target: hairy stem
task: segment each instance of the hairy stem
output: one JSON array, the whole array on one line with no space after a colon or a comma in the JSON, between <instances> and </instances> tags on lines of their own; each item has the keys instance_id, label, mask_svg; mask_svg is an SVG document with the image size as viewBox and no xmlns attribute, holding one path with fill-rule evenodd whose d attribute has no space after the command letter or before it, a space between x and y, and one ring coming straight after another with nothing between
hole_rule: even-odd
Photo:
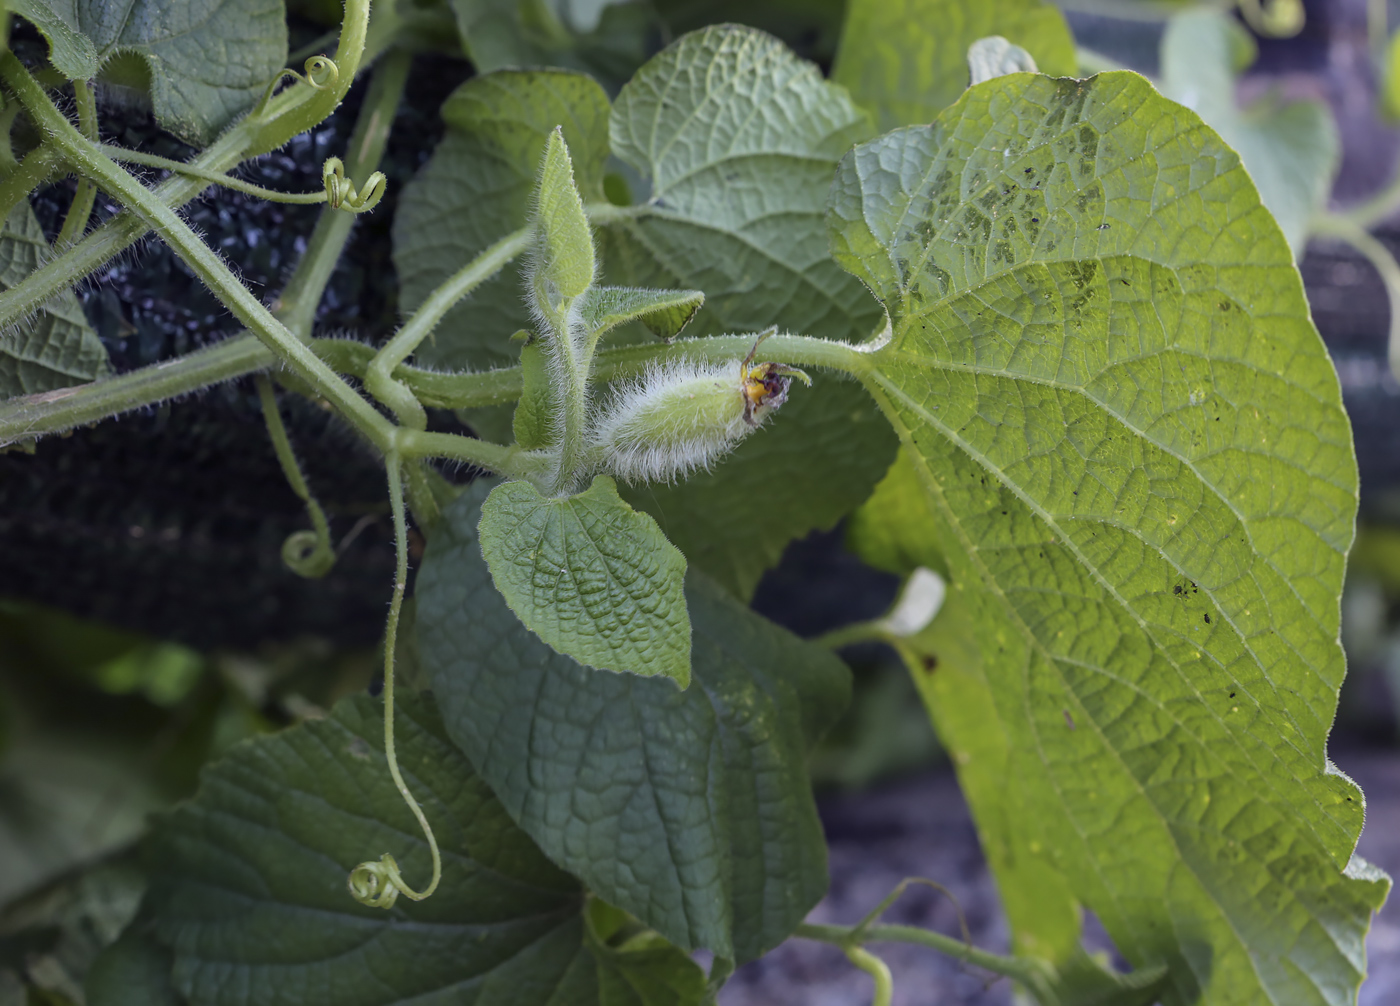
<instances>
[{"instance_id":1,"label":"hairy stem","mask_svg":"<svg viewBox=\"0 0 1400 1006\"><path fill-rule=\"evenodd\" d=\"M426 428L426 417L417 398L410 389L393 377L393 370L412 354L454 305L527 249L531 236L531 228L522 228L497 241L437 288L390 340L375 355L364 374L365 387L376 398L390 407L404 424L420 430Z\"/></svg>"},{"instance_id":2,"label":"hairy stem","mask_svg":"<svg viewBox=\"0 0 1400 1006\"><path fill-rule=\"evenodd\" d=\"M331 543L329 523L321 507L310 491L295 455L279 409L271 382L265 374L258 374L255 379L264 418L275 453L288 484L303 503L313 526L313 532L300 531L290 535L283 547L283 559L287 566L299 575L311 578L321 577L331 569L335 561L335 551Z\"/></svg>"},{"instance_id":3,"label":"hairy stem","mask_svg":"<svg viewBox=\"0 0 1400 1006\"><path fill-rule=\"evenodd\" d=\"M203 180L218 186L247 194L267 201L289 204L315 204L325 202L327 197L324 190L300 193L283 192L266 188L223 173L209 171L194 165L111 145L104 145L100 148L104 154L116 161L143 165Z\"/></svg>"},{"instance_id":4,"label":"hairy stem","mask_svg":"<svg viewBox=\"0 0 1400 1006\"><path fill-rule=\"evenodd\" d=\"M17 168L10 173L0 184L0 222L7 220L11 211L35 189L49 179L59 168L62 163L62 155L47 141L26 155Z\"/></svg>"},{"instance_id":5,"label":"hairy stem","mask_svg":"<svg viewBox=\"0 0 1400 1006\"><path fill-rule=\"evenodd\" d=\"M88 178L81 178L78 183L73 202L70 206L54 245L57 249L64 249L75 243L85 232L95 204L98 187ZM73 84L78 112L79 128L83 135L91 141L99 140L95 95L87 81L73 80Z\"/></svg>"}]
</instances>

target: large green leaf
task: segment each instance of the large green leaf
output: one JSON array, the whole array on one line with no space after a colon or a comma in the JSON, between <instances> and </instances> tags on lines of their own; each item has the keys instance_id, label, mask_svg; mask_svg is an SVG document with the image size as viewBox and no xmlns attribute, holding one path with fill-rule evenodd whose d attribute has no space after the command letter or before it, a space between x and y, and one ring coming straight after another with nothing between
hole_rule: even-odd
<instances>
[{"instance_id":1,"label":"large green leaf","mask_svg":"<svg viewBox=\"0 0 1400 1006\"><path fill-rule=\"evenodd\" d=\"M832 190L831 235L838 259L880 293L895 320L890 344L871 355L866 381L899 431L928 498L927 517L909 531L946 559L953 589L935 626L950 634L963 684L937 716L963 781L1008 893L1028 877L1050 908L1013 911L1020 936L1060 954L1073 899L1095 910L1129 962L1171 966L1164 1004L1351 1003L1364 970L1364 933L1389 881L1352 856L1364 814L1361 792L1327 762L1325 746L1344 669L1337 602L1356 509L1356 467L1336 377L1312 323L1289 248L1233 152L1196 116L1157 94L1143 78L1119 71L1080 82L1019 73L976 86L931 126L900 130L858 148L843 161ZM944 660L920 664L938 688Z\"/></svg>"},{"instance_id":2,"label":"large green leaf","mask_svg":"<svg viewBox=\"0 0 1400 1006\"><path fill-rule=\"evenodd\" d=\"M752 958L781 942L822 895L827 883L824 841L806 777L807 750L840 713L849 695L849 672L830 653L795 638L742 607L705 580L692 574L685 585L693 628L692 685L683 692L667 681L590 670L555 652L525 628L506 606L482 560L476 530L485 488L469 488L445 513L443 527L431 540L416 582L418 645L449 731L514 817L552 859L583 879L590 889L686 949L706 946L722 957Z\"/></svg>"},{"instance_id":3,"label":"large green leaf","mask_svg":"<svg viewBox=\"0 0 1400 1006\"><path fill-rule=\"evenodd\" d=\"M1028 52L1042 72L1070 76L1078 70L1074 40L1062 15L1054 6L1041 0L850 0L832 78L847 87L858 104L873 113L881 129L930 121L962 93L969 81L968 49L978 39L998 34Z\"/></svg>"},{"instance_id":4,"label":"large green leaf","mask_svg":"<svg viewBox=\"0 0 1400 1006\"><path fill-rule=\"evenodd\" d=\"M1252 36L1225 11L1201 8L1173 16L1162 39L1162 93L1196 111L1239 154L1259 190L1260 199L1274 215L1297 257L1303 253L1310 217L1326 205L1341 155L1338 132L1327 104L1316 100L1285 102L1271 94L1242 109L1235 101L1236 75L1254 61L1256 50Z\"/></svg>"},{"instance_id":5,"label":"large green leaf","mask_svg":"<svg viewBox=\"0 0 1400 1006\"><path fill-rule=\"evenodd\" d=\"M515 825L467 760L445 736L431 705L410 696L399 698L397 752L406 780L433 826L443 853L443 883L430 898L417 904L401 898L390 911L364 907L346 889L347 872L358 863L392 849L408 881L422 884L431 870L423 835L391 781L383 752L379 704L365 696L340 703L329 717L241 745L206 771L197 797L159 821L152 843L153 878L142 924L173 951L173 984L195 1006L364 1006L451 1001L618 1006L643 1000L605 993L621 963L611 955L602 968L588 947L579 883L553 866ZM695 966L671 947L668 970L677 976Z\"/></svg>"},{"instance_id":6,"label":"large green leaf","mask_svg":"<svg viewBox=\"0 0 1400 1006\"><path fill-rule=\"evenodd\" d=\"M597 83L582 74L560 70L502 70L471 79L454 91L441 110L449 131L424 169L404 190L394 221L394 260L405 310L417 308L432 290L494 242L525 225L540 163L551 131L560 125L572 158L575 181L585 202L601 199L603 166L608 154L608 98ZM526 303L519 265L511 265L446 314L433 339L417 350L418 360L431 366L466 369L515 363L520 352L509 340L517 330L534 327Z\"/></svg>"},{"instance_id":7,"label":"large green leaf","mask_svg":"<svg viewBox=\"0 0 1400 1006\"><path fill-rule=\"evenodd\" d=\"M0 398L54 390L94 380L110 371L106 351L71 291L65 291L52 299L33 317L0 337ZM12 210L0 235L0 289L8 289L18 284L51 256L51 249L27 199L22 201Z\"/></svg>"},{"instance_id":8,"label":"large green leaf","mask_svg":"<svg viewBox=\"0 0 1400 1006\"><path fill-rule=\"evenodd\" d=\"M159 124L192 144L204 145L237 116L253 106L287 57L287 32L283 0L131 0L117 5L104 0L25 0L19 12L35 21L51 42L55 65L63 72L90 75L89 56L116 73L121 83L148 88ZM137 60L140 69L122 63ZM71 32L86 37L80 42Z\"/></svg>"},{"instance_id":9,"label":"large green leaf","mask_svg":"<svg viewBox=\"0 0 1400 1006\"><path fill-rule=\"evenodd\" d=\"M466 54L481 74L512 66L553 66L589 72L616 87L646 59L649 36L655 31L657 20L648 3L637 0L609 0L591 5L600 8L592 24L573 23L574 4L553 0L450 0Z\"/></svg>"},{"instance_id":10,"label":"large green leaf","mask_svg":"<svg viewBox=\"0 0 1400 1006\"><path fill-rule=\"evenodd\" d=\"M683 589L686 561L649 515L638 513L619 498L615 482L607 476L598 476L586 492L560 499L546 498L529 482L509 482L496 486L483 506L479 531L481 547L497 588L520 620L555 650L595 669L670 677L684 689L690 682L691 630Z\"/></svg>"}]
</instances>

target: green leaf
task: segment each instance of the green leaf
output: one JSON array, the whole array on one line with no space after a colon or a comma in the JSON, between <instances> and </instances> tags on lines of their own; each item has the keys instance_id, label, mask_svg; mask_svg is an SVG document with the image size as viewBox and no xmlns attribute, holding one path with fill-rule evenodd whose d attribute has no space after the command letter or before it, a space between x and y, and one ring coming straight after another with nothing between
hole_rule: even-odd
<instances>
[{"instance_id":1,"label":"green leaf","mask_svg":"<svg viewBox=\"0 0 1400 1006\"><path fill-rule=\"evenodd\" d=\"M969 86L1011 73L1037 71L1035 60L1024 48L1011 43L1002 36L996 35L979 39L970 46L968 52Z\"/></svg>"},{"instance_id":2,"label":"green leaf","mask_svg":"<svg viewBox=\"0 0 1400 1006\"><path fill-rule=\"evenodd\" d=\"M160 942L174 951L173 980L178 991L200 1006L379 1006L436 1001L482 1001L502 994L513 1004L610 1004L627 1002L605 994L610 979L588 949L582 915L585 900L577 882L551 865L508 816L466 759L443 735L440 719L423 699L399 697L397 743L400 763L442 846L444 874L439 891L421 904L402 899L388 912L359 905L346 890L346 874L357 863L392 848L407 878L426 877L431 867L421 832L389 777L383 753L379 704L365 696L343 701L328 717L241 745L205 771L197 797L159 821L152 842L153 881L144 912Z\"/></svg>"},{"instance_id":3,"label":"green leaf","mask_svg":"<svg viewBox=\"0 0 1400 1006\"><path fill-rule=\"evenodd\" d=\"M448 133L424 169L403 191L393 224L394 264L401 281L401 298L406 311L418 307L432 290L494 242L525 225L530 215L532 194L549 135L559 125L571 153L576 184L585 202L601 199L603 168L608 155L608 98L597 83L582 74L557 70L504 70L471 79L455 90L441 109ZM535 326L524 301L521 266L509 265L446 315L434 338L418 349L417 359L426 365L459 370L514 364L518 350L509 342L512 332Z\"/></svg>"},{"instance_id":4,"label":"green leaf","mask_svg":"<svg viewBox=\"0 0 1400 1006\"><path fill-rule=\"evenodd\" d=\"M941 110L953 103L969 84L968 51L975 42L996 34L1025 50L1044 73L1068 76L1078 71L1074 40L1062 15L1054 6L1041 0L851 0L831 78L847 87L858 104L872 113L881 129L931 121Z\"/></svg>"},{"instance_id":5,"label":"green leaf","mask_svg":"<svg viewBox=\"0 0 1400 1006\"><path fill-rule=\"evenodd\" d=\"M851 514L846 526L846 546L864 561L875 568L898 575L907 575L922 566L948 577L946 564L928 537L918 534L916 529L927 526L933 518L932 504L922 485L917 467L909 448L900 448L894 462L867 500Z\"/></svg>"},{"instance_id":6,"label":"green leaf","mask_svg":"<svg viewBox=\"0 0 1400 1006\"><path fill-rule=\"evenodd\" d=\"M1356 467L1335 373L1316 333L1289 248L1235 155L1209 128L1133 74L1117 71L1081 82L1018 74L977 85L931 126L903 129L852 151L832 187L831 238L838 258L884 297L894 320L891 342L873 355L866 381L898 430L928 497L928 517L906 537L930 540L952 578L947 604L934 623L950 653L917 665L925 688L958 690L931 703L1010 901L1038 884L1046 907L1008 904L1020 947L1037 940L1060 959L1075 900L1096 912L1124 956L1137 966L1169 965L1164 1003L1351 1003L1364 971L1364 934L1389 882L1352 855L1364 814L1361 792L1327 762L1325 746L1343 674L1338 601L1356 507Z\"/></svg>"},{"instance_id":7,"label":"green leaf","mask_svg":"<svg viewBox=\"0 0 1400 1006\"><path fill-rule=\"evenodd\" d=\"M600 335L631 321L640 321L651 333L667 341L677 335L704 305L704 294L697 290L662 290L596 286L589 290L580 306L581 322L590 333Z\"/></svg>"},{"instance_id":8,"label":"green leaf","mask_svg":"<svg viewBox=\"0 0 1400 1006\"><path fill-rule=\"evenodd\" d=\"M23 17L32 23L48 41L50 48L50 61L57 70L70 80L89 80L96 76L100 65L96 49L91 40L76 30L53 10L49 0L8 0L8 10Z\"/></svg>"},{"instance_id":9,"label":"green leaf","mask_svg":"<svg viewBox=\"0 0 1400 1006\"><path fill-rule=\"evenodd\" d=\"M592 284L596 267L590 227L574 178L572 162L560 126L549 133L537 188L535 225L538 233L537 267L540 275L551 288L552 297L569 301L582 295Z\"/></svg>"},{"instance_id":10,"label":"green leaf","mask_svg":"<svg viewBox=\"0 0 1400 1006\"><path fill-rule=\"evenodd\" d=\"M450 0L466 54L481 74L512 66L553 66L589 72L614 88L628 77L648 56L648 37L656 31L655 17L647 3L605 0L594 24L570 24L562 9L561 0Z\"/></svg>"},{"instance_id":11,"label":"green leaf","mask_svg":"<svg viewBox=\"0 0 1400 1006\"><path fill-rule=\"evenodd\" d=\"M93 964L83 985L87 1006L181 1006L182 1001L172 985L173 954L144 932L145 924L137 923L100 954Z\"/></svg>"},{"instance_id":12,"label":"green leaf","mask_svg":"<svg viewBox=\"0 0 1400 1006\"><path fill-rule=\"evenodd\" d=\"M598 230L608 280L643 286L687 286L705 291L707 301L689 330L704 334L762 329L772 324L831 339L862 340L883 323L883 313L860 283L842 273L826 254L822 217L834 163L853 141L869 135L869 123L840 88L823 81L819 71L761 32L724 25L687 35L649 62L621 92L612 114L613 149L652 181L647 213ZM790 540L829 527L866 496L893 457L894 439L864 392L853 383L818 375L812 392L794 397L763 433L750 438L717 468L676 485L625 490L626 499L654 516L688 558L742 598L750 597L761 573L775 563Z\"/></svg>"},{"instance_id":13,"label":"green leaf","mask_svg":"<svg viewBox=\"0 0 1400 1006\"><path fill-rule=\"evenodd\" d=\"M70 289L49 300L33 318L0 336L0 398L57 390L104 376L110 371L106 351ZM51 257L51 249L27 200L23 200L11 212L0 235L0 290L14 287Z\"/></svg>"},{"instance_id":14,"label":"green leaf","mask_svg":"<svg viewBox=\"0 0 1400 1006\"><path fill-rule=\"evenodd\" d=\"M1284 102L1272 94L1242 109L1235 103L1236 75L1254 61L1255 51L1251 35L1224 11L1202 9L1180 13L1170 20L1161 45L1162 93L1196 111L1239 154L1256 185L1261 201L1275 216L1296 256L1302 256L1311 215L1325 207L1340 160L1339 136L1328 105L1318 100Z\"/></svg>"},{"instance_id":15,"label":"green leaf","mask_svg":"<svg viewBox=\"0 0 1400 1006\"><path fill-rule=\"evenodd\" d=\"M448 510L442 531L431 540L416 582L418 641L449 731L516 819L551 858L579 876L590 889L683 948L708 947L723 957L754 958L786 937L822 895L827 883L824 841L806 777L806 753L839 715L849 695L849 672L834 656L769 624L693 573L685 586L693 628L692 687L681 692L666 681L592 671L550 649L516 619L493 584L477 543L476 526L485 488L475 484Z\"/></svg>"},{"instance_id":16,"label":"green leaf","mask_svg":"<svg viewBox=\"0 0 1400 1006\"><path fill-rule=\"evenodd\" d=\"M513 434L518 446L526 450L542 449L551 445L556 439L554 420L556 412L554 387L549 364L541 339L533 338L523 345L520 352L520 363L522 375L522 394L513 414Z\"/></svg>"},{"instance_id":17,"label":"green leaf","mask_svg":"<svg viewBox=\"0 0 1400 1006\"><path fill-rule=\"evenodd\" d=\"M632 509L619 496L613 479L599 475L585 492L565 498L546 498L529 482L510 482L496 486L483 506L479 531L482 550L496 586L522 622L558 652L596 669L669 677L684 689L690 682L691 628L684 597L685 558L665 537L653 519Z\"/></svg>"},{"instance_id":18,"label":"green leaf","mask_svg":"<svg viewBox=\"0 0 1400 1006\"><path fill-rule=\"evenodd\" d=\"M120 77L122 82L149 90L159 125L195 145L206 144L233 119L255 105L274 74L283 67L287 53L287 33L283 0L130 0L118 6L103 0L25 0L24 14L40 26L64 65L55 64L65 75L74 70L87 77L89 46L98 64ZM59 49L60 23L86 38L88 47L68 38Z\"/></svg>"}]
</instances>

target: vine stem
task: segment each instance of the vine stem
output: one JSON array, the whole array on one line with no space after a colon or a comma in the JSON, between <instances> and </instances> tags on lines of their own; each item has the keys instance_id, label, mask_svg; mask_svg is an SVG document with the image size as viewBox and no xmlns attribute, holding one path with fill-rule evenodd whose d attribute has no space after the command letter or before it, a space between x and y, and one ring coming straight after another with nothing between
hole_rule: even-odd
<instances>
[{"instance_id":1,"label":"vine stem","mask_svg":"<svg viewBox=\"0 0 1400 1006\"><path fill-rule=\"evenodd\" d=\"M405 783L398 764L395 745L394 682L394 657L397 641L397 630L407 583L408 555L407 526L401 470L402 459L392 450L384 457L395 533L396 555L396 574L386 627L383 699L385 752L390 774L400 794L418 822L429 845L433 866L430 884L420 893L403 881L394 858L385 853L379 862L360 863L350 875L349 886L357 901L377 907L390 908L399 893L415 901L423 901L438 888L442 872L441 855L434 833L423 810Z\"/></svg>"},{"instance_id":2,"label":"vine stem","mask_svg":"<svg viewBox=\"0 0 1400 1006\"><path fill-rule=\"evenodd\" d=\"M402 327L374 356L363 375L365 387L377 399L390 407L405 425L421 430L426 428L426 416L422 406L411 390L393 376L394 370L413 353L451 308L482 283L493 276L527 249L532 235L532 228L526 226L498 240L437 288Z\"/></svg>"},{"instance_id":3,"label":"vine stem","mask_svg":"<svg viewBox=\"0 0 1400 1006\"><path fill-rule=\"evenodd\" d=\"M1045 977L1033 961L992 953L934 931L911 926L884 924L852 927L803 923L796 928L795 936L836 945L844 950L876 942L900 942L921 945L1030 986L1038 985Z\"/></svg>"},{"instance_id":4,"label":"vine stem","mask_svg":"<svg viewBox=\"0 0 1400 1006\"><path fill-rule=\"evenodd\" d=\"M11 211L37 187L49 179L63 163L62 155L51 142L46 141L27 154L19 164L0 184L0 222L7 220Z\"/></svg>"},{"instance_id":5,"label":"vine stem","mask_svg":"<svg viewBox=\"0 0 1400 1006\"><path fill-rule=\"evenodd\" d=\"M54 248L65 249L82 237L95 205L97 186L89 179L80 177L73 200L54 243ZM80 131L88 140L97 141L99 137L95 96L89 82L82 80L73 80L73 85L78 113Z\"/></svg>"},{"instance_id":6,"label":"vine stem","mask_svg":"<svg viewBox=\"0 0 1400 1006\"><path fill-rule=\"evenodd\" d=\"M266 375L259 373L255 380L264 418L275 453L286 479L293 491L303 503L313 526L313 531L297 531L287 538L283 548L283 559L286 565L301 576L317 578L328 572L335 562L335 551L330 540L330 526L322 508L311 493L291 445L270 380ZM312 547L308 550L301 547L309 541Z\"/></svg>"},{"instance_id":7,"label":"vine stem","mask_svg":"<svg viewBox=\"0 0 1400 1006\"><path fill-rule=\"evenodd\" d=\"M223 173L207 170L191 164L111 145L102 145L101 150L107 156L119 162L138 164L192 177L269 201L290 204L314 204L327 202L326 192L322 190L301 193L283 192L266 188Z\"/></svg>"}]
</instances>

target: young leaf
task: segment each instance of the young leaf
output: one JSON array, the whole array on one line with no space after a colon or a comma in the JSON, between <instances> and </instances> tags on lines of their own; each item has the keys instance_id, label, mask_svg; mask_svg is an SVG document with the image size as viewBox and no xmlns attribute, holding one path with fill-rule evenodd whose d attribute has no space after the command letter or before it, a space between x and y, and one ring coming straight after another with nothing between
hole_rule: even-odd
<instances>
[{"instance_id":1,"label":"young leaf","mask_svg":"<svg viewBox=\"0 0 1400 1006\"><path fill-rule=\"evenodd\" d=\"M684 688L690 683L691 628L683 591L686 561L649 516L637 512L621 500L611 477L599 475L587 491L562 499L545 498L528 482L510 482L497 485L482 507L479 531L481 547L495 584L516 616L556 651L594 668L649 676L665 675Z\"/></svg>"},{"instance_id":2,"label":"young leaf","mask_svg":"<svg viewBox=\"0 0 1400 1006\"><path fill-rule=\"evenodd\" d=\"M570 301L582 295L592 285L596 264L590 228L574 178L573 166L561 128L557 127L549 133L537 187L535 225L538 232L537 268L539 277L548 284L553 297ZM554 310L559 305L552 303L548 307Z\"/></svg>"},{"instance_id":3,"label":"young leaf","mask_svg":"<svg viewBox=\"0 0 1400 1006\"><path fill-rule=\"evenodd\" d=\"M1162 93L1196 111L1239 154L1256 185L1262 202L1275 216L1296 256L1302 255L1311 216L1325 206L1340 159L1339 138L1330 110L1321 100L1283 102L1275 96L1264 97L1245 109L1235 103L1236 76L1253 62L1257 51L1252 37L1233 17L1220 10L1185 11L1169 20L1161 48Z\"/></svg>"},{"instance_id":4,"label":"young leaf","mask_svg":"<svg viewBox=\"0 0 1400 1006\"><path fill-rule=\"evenodd\" d=\"M171 977L174 955L144 932L145 924L138 921L98 955L84 981L86 1006L181 1006L181 1001L172 984Z\"/></svg>"},{"instance_id":5,"label":"young leaf","mask_svg":"<svg viewBox=\"0 0 1400 1006\"><path fill-rule=\"evenodd\" d=\"M1352 856L1364 813L1361 792L1327 762L1325 744L1344 670L1337 605L1356 506L1356 467L1335 373L1313 326L1289 248L1235 155L1211 130L1135 75L1118 71L1080 82L1025 75L998 78L972 89L931 126L902 129L856 149L843 161L833 188L831 226L836 257L882 295L895 322L891 343L872 355L867 383L899 431L929 498L929 520L909 534L930 537L947 562L953 589L933 628L953 623L970 701L940 703L940 724L984 833L1027 864L1059 906L1070 896L1095 910L1129 962L1170 966L1165 1002L1349 1003L1363 974L1364 933L1389 881ZM1065 913L1022 913L1052 945Z\"/></svg>"},{"instance_id":6,"label":"young leaf","mask_svg":"<svg viewBox=\"0 0 1400 1006\"><path fill-rule=\"evenodd\" d=\"M600 335L631 321L639 321L657 337L668 340L679 334L704 304L704 294L696 290L664 290L594 286L587 294L581 305L581 322L591 334Z\"/></svg>"},{"instance_id":7,"label":"young leaf","mask_svg":"<svg viewBox=\"0 0 1400 1006\"><path fill-rule=\"evenodd\" d=\"M968 51L976 41L995 34L1026 51L1041 71L1055 75L1073 75L1078 68L1073 38L1061 12L1042 0L850 0L831 79L847 87L857 104L873 113L881 130L930 121L962 93L969 81Z\"/></svg>"},{"instance_id":8,"label":"young leaf","mask_svg":"<svg viewBox=\"0 0 1400 1006\"><path fill-rule=\"evenodd\" d=\"M287 53L287 32L283 0L129 0L117 9L106 0L26 0L18 12L34 21L50 42L60 72L86 71L89 48L94 53L97 64L117 73L121 83L149 90L159 124L194 145L206 144L234 118L254 105L275 73L283 67ZM84 37L87 44L64 36L61 26Z\"/></svg>"},{"instance_id":9,"label":"young leaf","mask_svg":"<svg viewBox=\"0 0 1400 1006\"><path fill-rule=\"evenodd\" d=\"M420 904L401 899L389 912L358 905L346 890L346 873L371 850L413 848L399 863L408 877L428 874L427 848L385 768L379 704L365 696L341 702L329 717L244 744L206 770L197 797L159 821L152 841L153 885L143 912L159 941L174 953L173 979L178 992L201 1006L382 1006L433 1001L481 1001L506 988L511 1004L617 1006L637 1002L608 992L618 960L597 961L588 947L582 915L585 901L577 882L554 867L513 823L462 754L445 737L435 711L422 699L399 697L398 759L442 842L444 877L438 892ZM695 966L671 947L668 966L679 973Z\"/></svg>"},{"instance_id":10,"label":"young leaf","mask_svg":"<svg viewBox=\"0 0 1400 1006\"><path fill-rule=\"evenodd\" d=\"M549 362L540 339L533 339L520 348L520 361L522 380L522 393L513 415L513 433L518 446L527 451L549 447L555 440L556 432L553 425L555 413L555 393Z\"/></svg>"},{"instance_id":11,"label":"young leaf","mask_svg":"<svg viewBox=\"0 0 1400 1006\"><path fill-rule=\"evenodd\" d=\"M464 50L480 75L513 66L545 65L585 71L601 78L615 90L648 56L648 37L656 30L655 17L648 3L607 0L590 5L601 9L594 24L575 26L559 15L560 0L451 0Z\"/></svg>"},{"instance_id":12,"label":"young leaf","mask_svg":"<svg viewBox=\"0 0 1400 1006\"><path fill-rule=\"evenodd\" d=\"M969 87L998 76L1019 72L1036 72L1038 68L1032 56L1023 48L1013 44L1003 37L998 35L979 39L969 47L967 58L969 67Z\"/></svg>"},{"instance_id":13,"label":"young leaf","mask_svg":"<svg viewBox=\"0 0 1400 1006\"><path fill-rule=\"evenodd\" d=\"M110 371L106 351L70 290L48 301L35 317L0 336L0 398L50 391L94 380ZM22 200L11 212L0 235L0 289L11 289L47 260L50 253L48 242L27 200Z\"/></svg>"},{"instance_id":14,"label":"young leaf","mask_svg":"<svg viewBox=\"0 0 1400 1006\"><path fill-rule=\"evenodd\" d=\"M682 948L709 947L721 956L750 960L785 939L827 887L825 847L806 775L806 753L842 711L849 696L849 673L830 653L798 640L737 604L699 575L688 576L686 590L693 630L693 686L682 692L666 681L592 671L549 648L516 619L495 587L481 555L476 530L485 489L475 484L447 511L443 530L431 540L416 582L418 643L449 731L513 815L555 861L576 874L599 896L631 913Z\"/></svg>"},{"instance_id":15,"label":"young leaf","mask_svg":"<svg viewBox=\"0 0 1400 1006\"><path fill-rule=\"evenodd\" d=\"M453 92L441 110L449 131L426 166L404 190L393 224L394 264L401 281L401 299L406 310L417 308L433 289L497 240L525 225L531 211L531 197L548 138L558 124L571 154L576 185L585 202L602 199L603 166L608 155L608 100L598 83L581 74L559 70L502 70L469 80ZM520 265L511 265L448 313L434 337L417 351L417 359L428 365L459 370L512 364L519 352L509 341L513 332L534 325L523 298Z\"/></svg>"}]
</instances>

